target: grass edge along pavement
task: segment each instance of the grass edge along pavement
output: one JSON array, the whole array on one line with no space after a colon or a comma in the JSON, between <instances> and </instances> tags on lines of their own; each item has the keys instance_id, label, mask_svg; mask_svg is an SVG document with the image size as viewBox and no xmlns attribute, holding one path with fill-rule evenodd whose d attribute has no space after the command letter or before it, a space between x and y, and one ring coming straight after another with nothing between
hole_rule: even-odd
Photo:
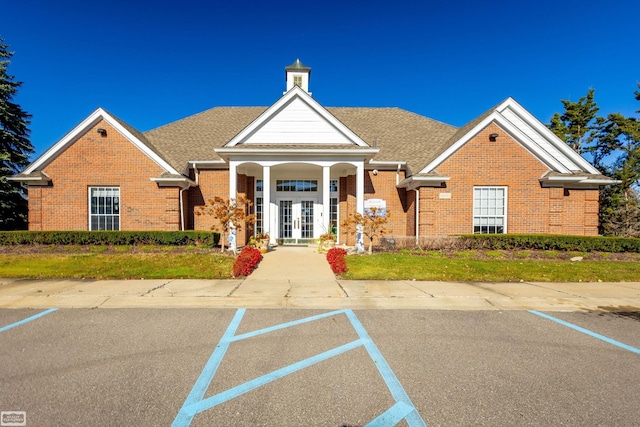
<instances>
[{"instance_id":1,"label":"grass edge along pavement","mask_svg":"<svg viewBox=\"0 0 640 427\"><path fill-rule=\"evenodd\" d=\"M526 281L553 282L593 282L640 281L640 254L634 254L627 260L586 259L580 262L572 262L567 259L531 259L522 257L517 259L477 259L475 251L462 251L449 256L439 253L420 255L401 253L380 253L369 256L351 255L345 258L349 270L340 277L351 280L409 280L511 282ZM193 253L185 252L164 252L137 253L116 250L112 253L101 252L67 253L0 254L0 277L47 279L160 279L231 279L235 257L214 252Z\"/></svg>"}]
</instances>

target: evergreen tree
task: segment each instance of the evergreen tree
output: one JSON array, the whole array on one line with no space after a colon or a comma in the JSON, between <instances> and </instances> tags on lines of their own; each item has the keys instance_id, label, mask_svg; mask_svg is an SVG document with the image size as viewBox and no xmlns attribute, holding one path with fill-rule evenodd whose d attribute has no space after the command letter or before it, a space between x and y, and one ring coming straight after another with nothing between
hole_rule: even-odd
<instances>
[{"instance_id":1,"label":"evergreen tree","mask_svg":"<svg viewBox=\"0 0 640 427\"><path fill-rule=\"evenodd\" d=\"M618 113L613 113L604 118L598 118L598 128L596 134L597 142L595 159L605 173L622 182L618 185L606 188L601 191L601 200L600 219L602 234L631 237L640 237L640 197L638 192L640 181L640 122L637 118L624 116ZM640 100L640 93L635 91L636 99Z\"/></svg>"},{"instance_id":2,"label":"evergreen tree","mask_svg":"<svg viewBox=\"0 0 640 427\"><path fill-rule=\"evenodd\" d=\"M549 127L555 134L580 154L593 150L590 144L592 143L591 132L594 128L596 116L599 109L594 99L594 89L589 89L587 95L580 98L577 102L573 102L566 100L561 100L564 106L564 114L555 113L551 120Z\"/></svg>"},{"instance_id":3,"label":"evergreen tree","mask_svg":"<svg viewBox=\"0 0 640 427\"><path fill-rule=\"evenodd\" d=\"M19 105L12 101L22 83L13 81L14 77L8 74L8 68L13 52L8 51L8 45L4 43L4 39L0 38L0 230L26 229L27 225L27 210L26 189L24 185L7 180L8 176L14 175L27 166L29 155L34 151L29 139L29 125L31 116L21 109Z\"/></svg>"},{"instance_id":4,"label":"evergreen tree","mask_svg":"<svg viewBox=\"0 0 640 427\"><path fill-rule=\"evenodd\" d=\"M640 180L640 122L637 118L626 117L618 113L609 114L606 118L596 116L598 108L594 99L594 90L590 89L586 96L581 98L576 102L562 100L565 110L563 114L555 113L548 126L558 136L580 154L589 153L592 157L592 164L606 175L620 181L620 184L603 188L600 193L600 233L608 235L640 237L640 198L638 193ZM640 101L640 91L634 91L636 99Z\"/></svg>"}]
</instances>

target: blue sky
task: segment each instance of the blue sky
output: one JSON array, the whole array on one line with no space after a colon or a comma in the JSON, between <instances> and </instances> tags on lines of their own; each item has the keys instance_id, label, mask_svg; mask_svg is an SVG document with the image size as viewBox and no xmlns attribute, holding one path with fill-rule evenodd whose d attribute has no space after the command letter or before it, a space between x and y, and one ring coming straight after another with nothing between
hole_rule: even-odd
<instances>
[{"instance_id":1,"label":"blue sky","mask_svg":"<svg viewBox=\"0 0 640 427\"><path fill-rule=\"evenodd\" d=\"M605 1L447 1L281 1L122 1L21 0L3 3L0 35L15 53L8 72L23 83L16 100L32 116L31 139L38 156L100 106L143 132L216 106L268 106L275 102L285 89L284 68L298 58L312 68L310 91L323 106L400 107L459 127L511 95L545 124L562 106L560 99L578 100L593 86L601 114L616 112L633 116L640 107L633 94L640 77L640 4L637 0Z\"/></svg>"}]
</instances>

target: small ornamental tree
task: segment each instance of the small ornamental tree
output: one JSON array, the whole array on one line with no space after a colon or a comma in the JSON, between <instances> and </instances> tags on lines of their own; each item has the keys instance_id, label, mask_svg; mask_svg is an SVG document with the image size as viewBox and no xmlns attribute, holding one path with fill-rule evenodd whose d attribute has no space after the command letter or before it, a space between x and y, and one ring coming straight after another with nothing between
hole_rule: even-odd
<instances>
[{"instance_id":1,"label":"small ornamental tree","mask_svg":"<svg viewBox=\"0 0 640 427\"><path fill-rule=\"evenodd\" d=\"M232 226L238 231L242 229L243 224L253 224L255 221L255 215L251 214L247 214L247 210L252 204L245 196L239 196L235 199L224 199L220 197L216 197L212 199L208 199L204 206L200 206L193 211L197 215L209 215L214 217L218 223L211 226L211 230L218 231L221 233L221 251L225 252L225 240Z\"/></svg>"},{"instance_id":2,"label":"small ornamental tree","mask_svg":"<svg viewBox=\"0 0 640 427\"><path fill-rule=\"evenodd\" d=\"M383 213L377 207L371 207L362 214L356 212L349 215L347 219L342 222L342 225L347 231L355 234L360 228L363 234L369 238L368 254L372 254L373 239L377 236L382 237L387 231L386 226L389 216L388 212Z\"/></svg>"}]
</instances>

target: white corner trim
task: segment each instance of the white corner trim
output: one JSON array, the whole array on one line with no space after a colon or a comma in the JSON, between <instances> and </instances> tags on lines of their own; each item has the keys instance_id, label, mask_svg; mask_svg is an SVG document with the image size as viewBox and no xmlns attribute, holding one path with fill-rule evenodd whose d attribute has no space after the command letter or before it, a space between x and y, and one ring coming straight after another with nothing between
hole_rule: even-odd
<instances>
[{"instance_id":1,"label":"white corner trim","mask_svg":"<svg viewBox=\"0 0 640 427\"><path fill-rule=\"evenodd\" d=\"M98 108L91 114L75 127L37 159L26 168L23 173L28 174L47 165L52 161L68 147L74 143L92 127L103 119L163 169L172 174L181 175L174 168L150 149L104 110L102 108Z\"/></svg>"},{"instance_id":2,"label":"white corner trim","mask_svg":"<svg viewBox=\"0 0 640 427\"><path fill-rule=\"evenodd\" d=\"M306 104L331 125L357 146L365 147L369 147L369 145L341 122L300 87L294 86L250 124L229 141L224 147L234 147L247 139L262 127L295 99L299 99Z\"/></svg>"}]
</instances>

